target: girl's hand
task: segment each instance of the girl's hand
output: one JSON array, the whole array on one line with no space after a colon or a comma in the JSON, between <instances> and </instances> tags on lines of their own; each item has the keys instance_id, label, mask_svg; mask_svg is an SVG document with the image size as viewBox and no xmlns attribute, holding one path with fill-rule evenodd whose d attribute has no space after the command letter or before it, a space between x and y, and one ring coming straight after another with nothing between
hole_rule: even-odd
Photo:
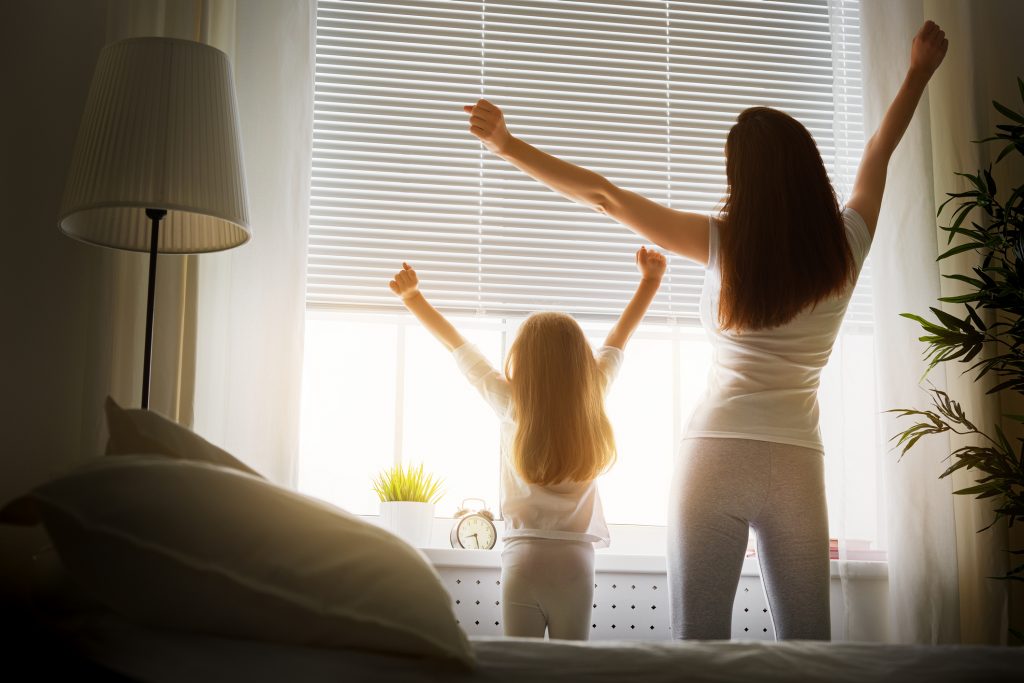
<instances>
[{"instance_id":1,"label":"girl's hand","mask_svg":"<svg viewBox=\"0 0 1024 683\"><path fill-rule=\"evenodd\" d=\"M925 22L913 40L911 53L910 70L924 74L930 77L942 62L948 49L948 42L944 33L938 25L929 20Z\"/></svg>"},{"instance_id":2,"label":"girl's hand","mask_svg":"<svg viewBox=\"0 0 1024 683\"><path fill-rule=\"evenodd\" d=\"M666 270L667 264L665 256L661 253L652 249L648 250L642 246L636 253L636 261L637 267L641 274L643 279L650 280L660 281Z\"/></svg>"},{"instance_id":3,"label":"girl's hand","mask_svg":"<svg viewBox=\"0 0 1024 683\"><path fill-rule=\"evenodd\" d=\"M418 293L418 278L414 269L407 263L403 261L403 270L398 272L389 283L390 289L404 301L414 296Z\"/></svg>"},{"instance_id":4,"label":"girl's hand","mask_svg":"<svg viewBox=\"0 0 1024 683\"><path fill-rule=\"evenodd\" d=\"M479 99L475 105L464 105L463 110L470 115L469 124L469 130L475 136L493 153L500 154L506 149L512 137L505 124L503 113L497 106L484 99Z\"/></svg>"}]
</instances>

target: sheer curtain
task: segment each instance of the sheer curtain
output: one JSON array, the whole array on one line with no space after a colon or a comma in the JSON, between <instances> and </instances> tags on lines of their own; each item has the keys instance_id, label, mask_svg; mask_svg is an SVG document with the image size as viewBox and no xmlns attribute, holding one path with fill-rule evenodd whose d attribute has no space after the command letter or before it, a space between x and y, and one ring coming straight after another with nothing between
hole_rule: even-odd
<instances>
[{"instance_id":1,"label":"sheer curtain","mask_svg":"<svg viewBox=\"0 0 1024 683\"><path fill-rule=\"evenodd\" d=\"M932 81L911 126L890 165L886 195L874 244L877 380L881 408L928 407L928 397L918 383L925 369L917 325L898 316L902 312L925 313L942 296L953 294L955 283L940 277L944 274L969 271L972 254L935 263L946 237L937 227L935 214L946 193L960 191L962 184L953 171L973 170L991 162L988 149L970 143L988 134L993 122L988 112L991 99L1016 100L1015 76L1024 66L1013 27L1022 25L1022 6L1012 2L969 3L926 0L862 0L861 19L863 42L866 131L873 132L905 75L911 38L926 18L943 26L951 43L948 56ZM952 495L953 490L968 485L974 477L963 471L951 479L939 480L949 452L963 443L941 435L922 441L901 461L896 452L883 450L882 468L887 509L891 634L897 642L952 642L997 643L1006 641L1007 607L1006 584L987 578L1000 575L1006 570L1007 531L1002 524L978 535L992 517L990 502ZM999 421L999 401L984 394L986 387L961 374L963 367L949 366L934 369L928 380L961 402L973 422L987 426ZM883 413L880 431L884 439L900 431L902 422Z\"/></svg>"},{"instance_id":2,"label":"sheer curtain","mask_svg":"<svg viewBox=\"0 0 1024 683\"><path fill-rule=\"evenodd\" d=\"M108 40L152 34L206 42L227 53L232 61L241 122L253 238L236 250L199 256L161 256L158 275L151 407L230 451L278 483L292 485L298 438L312 119L314 8L310 0L111 0L108 15ZM108 306L111 341L110 394L126 405L137 405L144 319L147 264L145 255L111 252L112 272Z\"/></svg>"},{"instance_id":3,"label":"sheer curtain","mask_svg":"<svg viewBox=\"0 0 1024 683\"><path fill-rule=\"evenodd\" d=\"M254 238L245 247L200 258L194 427L198 433L224 447L279 484L293 485L297 456L302 367L306 251L313 120L314 6L309 0L247 0L236 4L234 14L234 64Z\"/></svg>"}]
</instances>

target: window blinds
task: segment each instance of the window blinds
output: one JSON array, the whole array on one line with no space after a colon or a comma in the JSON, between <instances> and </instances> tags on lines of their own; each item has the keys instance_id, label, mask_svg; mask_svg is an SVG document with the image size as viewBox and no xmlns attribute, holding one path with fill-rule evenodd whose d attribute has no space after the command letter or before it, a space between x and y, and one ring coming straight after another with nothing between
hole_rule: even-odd
<instances>
[{"instance_id":1,"label":"window blinds","mask_svg":"<svg viewBox=\"0 0 1024 683\"><path fill-rule=\"evenodd\" d=\"M307 295L308 306L377 309L398 306L386 283L404 260L415 266L431 302L449 312L512 315L550 309L596 318L618 314L638 282L632 255L643 240L610 219L560 197L486 151L469 133L462 107L484 96L502 107L512 133L553 154L606 175L612 181L674 208L712 213L725 188L723 148L727 131L742 108L759 104L778 107L797 117L812 131L840 189L853 173L862 145L857 10L854 2L720 1L691 2L469 1L319 1L317 13L315 113ZM695 324L703 268L672 256L667 277L651 309L652 317ZM870 320L870 307L853 303L850 315Z\"/></svg>"}]
</instances>

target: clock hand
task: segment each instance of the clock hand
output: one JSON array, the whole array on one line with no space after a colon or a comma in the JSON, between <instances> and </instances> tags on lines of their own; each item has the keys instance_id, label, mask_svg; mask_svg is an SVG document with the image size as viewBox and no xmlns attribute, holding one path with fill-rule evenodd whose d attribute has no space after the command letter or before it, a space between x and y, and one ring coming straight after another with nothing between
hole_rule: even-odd
<instances>
[{"instance_id":1,"label":"clock hand","mask_svg":"<svg viewBox=\"0 0 1024 683\"><path fill-rule=\"evenodd\" d=\"M480 547L479 541L478 537L478 534L474 533L474 534L469 535L475 539L475 546L478 550Z\"/></svg>"}]
</instances>

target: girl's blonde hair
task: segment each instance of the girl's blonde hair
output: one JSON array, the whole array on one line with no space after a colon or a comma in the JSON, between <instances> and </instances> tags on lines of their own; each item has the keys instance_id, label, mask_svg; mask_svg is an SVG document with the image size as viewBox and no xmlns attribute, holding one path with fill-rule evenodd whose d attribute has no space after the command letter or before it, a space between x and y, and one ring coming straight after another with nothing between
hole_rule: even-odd
<instances>
[{"instance_id":1,"label":"girl's blonde hair","mask_svg":"<svg viewBox=\"0 0 1024 683\"><path fill-rule=\"evenodd\" d=\"M568 481L590 481L610 467L617 456L612 428L604 410L605 379L581 328L572 317L559 313L536 313L525 321L510 349L505 365L505 373L511 387L512 404L517 426L511 454L512 463L524 480L533 484L550 485Z\"/></svg>"}]
</instances>

